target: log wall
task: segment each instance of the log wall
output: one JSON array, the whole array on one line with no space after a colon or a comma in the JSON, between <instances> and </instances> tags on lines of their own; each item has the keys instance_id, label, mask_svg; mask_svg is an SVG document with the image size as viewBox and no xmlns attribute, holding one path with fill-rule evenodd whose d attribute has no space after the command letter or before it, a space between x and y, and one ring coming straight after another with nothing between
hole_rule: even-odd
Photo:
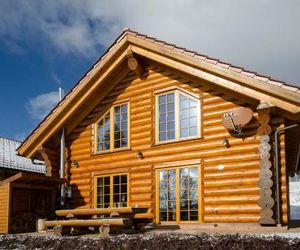
<instances>
[{"instance_id":1,"label":"log wall","mask_svg":"<svg viewBox=\"0 0 300 250\"><path fill-rule=\"evenodd\" d=\"M231 136L222 125L221 118L223 113L244 104L240 101L229 101L221 96L213 95L202 90L199 83L192 82L181 77L171 71L152 66L146 79L139 79L134 74L130 74L118 84L94 110L67 136L66 151L69 162L74 161L78 162L78 167L74 167L69 164L67 174L69 183L74 186L73 197L71 201L71 207L84 208L93 207L93 175L103 173L129 172L129 199L130 205L145 205L150 208L149 212L155 216L155 165L167 162L190 160L201 160L202 186L202 222L258 222L260 211L258 204L259 194L258 180L260 171L258 146L259 144L257 113L255 113L255 117L245 130L246 137L242 139ZM197 94L201 97L202 113L202 138L159 145L155 145L154 110L155 105L154 92L174 85ZM131 146L130 150L118 152L99 154L92 154L93 136L92 124L116 101L129 99L130 105L130 136ZM285 155L282 150L282 184L284 217L286 222L285 156ZM284 121L274 117L271 122L275 128ZM227 149L222 143L226 136L231 146ZM137 149L143 153L144 159L136 158ZM218 165L223 165L225 169L219 170Z\"/></svg>"}]
</instances>

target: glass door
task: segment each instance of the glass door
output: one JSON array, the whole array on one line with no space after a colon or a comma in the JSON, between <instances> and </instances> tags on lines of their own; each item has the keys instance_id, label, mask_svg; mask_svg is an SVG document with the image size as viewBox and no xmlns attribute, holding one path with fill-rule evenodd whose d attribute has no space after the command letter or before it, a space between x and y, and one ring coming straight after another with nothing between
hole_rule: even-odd
<instances>
[{"instance_id":1,"label":"glass door","mask_svg":"<svg viewBox=\"0 0 300 250\"><path fill-rule=\"evenodd\" d=\"M163 170L158 171L158 212L159 222L175 222L179 223L181 221L189 222L190 221L198 221L198 175L198 167L192 166L194 167L185 167Z\"/></svg>"},{"instance_id":2,"label":"glass door","mask_svg":"<svg viewBox=\"0 0 300 250\"><path fill-rule=\"evenodd\" d=\"M159 172L159 213L160 221L176 221L176 172L175 168L170 170L164 170Z\"/></svg>"}]
</instances>

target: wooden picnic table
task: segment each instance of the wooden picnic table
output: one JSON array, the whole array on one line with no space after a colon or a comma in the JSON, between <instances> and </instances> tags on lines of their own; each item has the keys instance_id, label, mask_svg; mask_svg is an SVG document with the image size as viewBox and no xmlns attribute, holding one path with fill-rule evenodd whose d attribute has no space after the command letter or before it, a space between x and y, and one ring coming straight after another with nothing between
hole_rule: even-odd
<instances>
[{"instance_id":1,"label":"wooden picnic table","mask_svg":"<svg viewBox=\"0 0 300 250\"><path fill-rule=\"evenodd\" d=\"M57 216L65 216L69 215L78 216L99 215L109 215L113 213L118 213L119 215L130 214L135 214L146 213L149 209L145 207L115 207L113 208L101 208L81 209L76 209L60 210L56 210L56 212L55 212Z\"/></svg>"},{"instance_id":2,"label":"wooden picnic table","mask_svg":"<svg viewBox=\"0 0 300 250\"><path fill-rule=\"evenodd\" d=\"M61 234L65 228L67 232L71 227L99 227L100 234L104 232L108 233L110 225L111 226L123 227L127 228L132 226L132 225L136 226L141 219L146 219L150 217L147 212L149 208L143 207L133 206L135 207L124 207L102 208L80 209L74 209L56 210L55 212L57 216L62 217L66 217L66 219L56 220L45 220L41 221L43 230L42 231L52 227L56 233Z\"/></svg>"}]
</instances>

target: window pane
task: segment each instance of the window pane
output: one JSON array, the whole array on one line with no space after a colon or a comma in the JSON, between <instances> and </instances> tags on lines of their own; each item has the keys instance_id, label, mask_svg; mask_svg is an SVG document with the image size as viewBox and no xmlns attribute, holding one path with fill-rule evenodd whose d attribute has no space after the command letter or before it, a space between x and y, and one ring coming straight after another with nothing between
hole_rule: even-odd
<instances>
[{"instance_id":1,"label":"window pane","mask_svg":"<svg viewBox=\"0 0 300 250\"><path fill-rule=\"evenodd\" d=\"M189 126L192 127L197 127L197 117L194 117L190 118Z\"/></svg>"},{"instance_id":2,"label":"window pane","mask_svg":"<svg viewBox=\"0 0 300 250\"><path fill-rule=\"evenodd\" d=\"M159 141L171 140L175 139L175 113L174 115L175 108L175 104L174 100L175 98L175 94L173 93L163 95L159 96L158 100L159 110L158 109L159 115L158 127L159 133Z\"/></svg>"},{"instance_id":3,"label":"window pane","mask_svg":"<svg viewBox=\"0 0 300 250\"><path fill-rule=\"evenodd\" d=\"M159 126L159 130L162 131L166 131L167 130L166 123L160 123Z\"/></svg>"},{"instance_id":4,"label":"window pane","mask_svg":"<svg viewBox=\"0 0 300 250\"><path fill-rule=\"evenodd\" d=\"M189 133L188 134L188 129L181 129L180 132L180 136L181 138L188 137Z\"/></svg>"},{"instance_id":5,"label":"window pane","mask_svg":"<svg viewBox=\"0 0 300 250\"><path fill-rule=\"evenodd\" d=\"M115 115L115 122L119 123L121 119L121 116L119 115Z\"/></svg>"},{"instance_id":6,"label":"window pane","mask_svg":"<svg viewBox=\"0 0 300 250\"><path fill-rule=\"evenodd\" d=\"M166 106L164 103L163 105L159 105L159 112L162 113L166 113Z\"/></svg>"},{"instance_id":7,"label":"window pane","mask_svg":"<svg viewBox=\"0 0 300 250\"><path fill-rule=\"evenodd\" d=\"M198 133L198 128L197 127L194 127L190 128L189 132L189 136L196 136Z\"/></svg>"},{"instance_id":8,"label":"window pane","mask_svg":"<svg viewBox=\"0 0 300 250\"><path fill-rule=\"evenodd\" d=\"M167 102L169 103L173 103L174 101L174 93L171 93L167 95Z\"/></svg>"},{"instance_id":9,"label":"window pane","mask_svg":"<svg viewBox=\"0 0 300 250\"><path fill-rule=\"evenodd\" d=\"M114 109L115 114L119 114L120 112L120 106L116 106Z\"/></svg>"},{"instance_id":10,"label":"window pane","mask_svg":"<svg viewBox=\"0 0 300 250\"><path fill-rule=\"evenodd\" d=\"M189 119L182 119L180 122L181 129L182 128L188 128L189 126Z\"/></svg>"},{"instance_id":11,"label":"window pane","mask_svg":"<svg viewBox=\"0 0 300 250\"><path fill-rule=\"evenodd\" d=\"M127 114L128 110L127 104L122 104L124 105L114 107L115 116L114 125L114 148L118 148L127 147L128 145L128 131L127 133L128 127L128 119L127 121L128 113Z\"/></svg>"},{"instance_id":12,"label":"window pane","mask_svg":"<svg viewBox=\"0 0 300 250\"><path fill-rule=\"evenodd\" d=\"M121 147L127 147L128 146L128 142L126 138L124 139L122 139L121 142Z\"/></svg>"},{"instance_id":13,"label":"window pane","mask_svg":"<svg viewBox=\"0 0 300 250\"><path fill-rule=\"evenodd\" d=\"M127 130L127 122L125 121L126 122L122 122L121 125L121 129L123 130Z\"/></svg>"},{"instance_id":14,"label":"window pane","mask_svg":"<svg viewBox=\"0 0 300 250\"><path fill-rule=\"evenodd\" d=\"M189 118L189 114L188 110L184 110L180 112L180 119L185 119Z\"/></svg>"},{"instance_id":15,"label":"window pane","mask_svg":"<svg viewBox=\"0 0 300 250\"><path fill-rule=\"evenodd\" d=\"M166 122L167 118L167 115L165 114L160 114L159 118L159 122Z\"/></svg>"},{"instance_id":16,"label":"window pane","mask_svg":"<svg viewBox=\"0 0 300 250\"><path fill-rule=\"evenodd\" d=\"M127 104L125 104L121 106L121 112L123 113L127 113Z\"/></svg>"},{"instance_id":17,"label":"window pane","mask_svg":"<svg viewBox=\"0 0 300 250\"><path fill-rule=\"evenodd\" d=\"M167 130L175 130L175 123L173 122L168 122L167 125Z\"/></svg>"},{"instance_id":18,"label":"window pane","mask_svg":"<svg viewBox=\"0 0 300 250\"><path fill-rule=\"evenodd\" d=\"M97 141L98 147L97 145L98 151L100 151L110 149L110 116L109 112L106 116L101 119L98 123L98 134Z\"/></svg>"},{"instance_id":19,"label":"window pane","mask_svg":"<svg viewBox=\"0 0 300 250\"><path fill-rule=\"evenodd\" d=\"M166 96L165 95L161 95L160 97L159 95L159 104L165 104L166 102Z\"/></svg>"},{"instance_id":20,"label":"window pane","mask_svg":"<svg viewBox=\"0 0 300 250\"><path fill-rule=\"evenodd\" d=\"M167 134L167 140L170 140L175 139L175 131L168 131Z\"/></svg>"},{"instance_id":21,"label":"window pane","mask_svg":"<svg viewBox=\"0 0 300 250\"><path fill-rule=\"evenodd\" d=\"M180 109L180 118L179 116L180 122L180 137L183 138L189 137L196 136L198 135L199 127L198 102L200 101L196 101L190 98L180 95L180 105L179 103Z\"/></svg>"},{"instance_id":22,"label":"window pane","mask_svg":"<svg viewBox=\"0 0 300 250\"><path fill-rule=\"evenodd\" d=\"M174 121L175 119L175 113L174 112L170 112L169 114L168 112L168 119L167 117L168 121Z\"/></svg>"},{"instance_id":23,"label":"window pane","mask_svg":"<svg viewBox=\"0 0 300 250\"><path fill-rule=\"evenodd\" d=\"M127 175L121 175L121 183L126 184L127 184Z\"/></svg>"},{"instance_id":24,"label":"window pane","mask_svg":"<svg viewBox=\"0 0 300 250\"><path fill-rule=\"evenodd\" d=\"M165 132L161 132L160 134L159 132L159 141L165 141L167 137L165 136L167 136Z\"/></svg>"}]
</instances>

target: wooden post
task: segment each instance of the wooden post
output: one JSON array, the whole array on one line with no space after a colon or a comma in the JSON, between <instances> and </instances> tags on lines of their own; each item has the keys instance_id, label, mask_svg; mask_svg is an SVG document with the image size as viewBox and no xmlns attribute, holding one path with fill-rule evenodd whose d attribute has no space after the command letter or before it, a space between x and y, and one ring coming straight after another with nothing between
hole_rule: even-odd
<instances>
[{"instance_id":1,"label":"wooden post","mask_svg":"<svg viewBox=\"0 0 300 250\"><path fill-rule=\"evenodd\" d=\"M269 124L270 120L270 110L271 106L267 105L262 105L262 102L258 107L258 116L259 114L258 120L260 125L258 129L258 134L260 137L259 154L260 152L260 167L259 180L258 184L260 188L260 198L258 203L261 208L260 215L260 224L265 225L274 225L275 221L273 218L273 212L274 200L272 196L272 188L273 184L272 177L273 174L271 170L272 164L270 160L271 155L270 153L271 149L270 136L272 129Z\"/></svg>"},{"instance_id":2,"label":"wooden post","mask_svg":"<svg viewBox=\"0 0 300 250\"><path fill-rule=\"evenodd\" d=\"M39 153L43 159L45 163L46 167L46 174L44 175L49 176L50 176L51 178L53 170L54 168L53 169L52 163L47 153L47 149L45 147L41 146L38 150Z\"/></svg>"}]
</instances>

